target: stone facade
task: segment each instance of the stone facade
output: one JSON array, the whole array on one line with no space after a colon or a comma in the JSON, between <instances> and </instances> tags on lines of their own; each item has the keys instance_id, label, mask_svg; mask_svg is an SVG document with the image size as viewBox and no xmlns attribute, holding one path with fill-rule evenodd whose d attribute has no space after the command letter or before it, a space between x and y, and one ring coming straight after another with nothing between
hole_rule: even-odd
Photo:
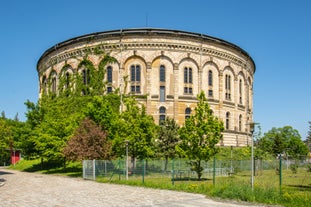
<instances>
[{"instance_id":1,"label":"stone facade","mask_svg":"<svg viewBox=\"0 0 311 207\"><path fill-rule=\"evenodd\" d=\"M200 91L204 91L214 114L223 120L225 127L224 138L220 145L229 146L243 146L251 144L251 138L248 123L252 122L253 104L253 78L255 70L254 60L243 50L234 44L210 36L182 31L149 28L147 29L135 29L119 30L96 33L75 38L62 42L47 50L38 61L37 69L39 74L40 95L43 91L47 79L54 79L54 88L59 82L59 75L65 71L69 75L82 72L83 68L79 68L79 64L88 51L94 51L86 57L96 67L101 63L102 55L96 55L96 49L104 50L117 60L117 63L107 65L111 71L110 75L106 75L106 81L110 82L110 89L127 87L123 92L137 94L137 99L146 106L147 113L152 115L156 123L167 116L174 118L180 125L184 123L186 116L193 112L197 102L196 97Z\"/></svg>"}]
</instances>

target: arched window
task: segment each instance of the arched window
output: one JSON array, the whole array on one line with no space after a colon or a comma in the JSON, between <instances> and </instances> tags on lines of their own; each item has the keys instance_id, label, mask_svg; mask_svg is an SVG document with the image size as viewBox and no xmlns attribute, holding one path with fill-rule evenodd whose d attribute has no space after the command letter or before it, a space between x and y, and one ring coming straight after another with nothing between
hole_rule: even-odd
<instances>
[{"instance_id":1,"label":"arched window","mask_svg":"<svg viewBox=\"0 0 311 207\"><path fill-rule=\"evenodd\" d=\"M83 84L85 85L89 85L90 81L90 70L88 69L83 69L82 72Z\"/></svg>"},{"instance_id":2,"label":"arched window","mask_svg":"<svg viewBox=\"0 0 311 207\"><path fill-rule=\"evenodd\" d=\"M45 75L44 75L42 79L42 92L44 93L48 92L46 91L47 87L47 79Z\"/></svg>"},{"instance_id":3,"label":"arched window","mask_svg":"<svg viewBox=\"0 0 311 207\"><path fill-rule=\"evenodd\" d=\"M213 97L213 87L212 89L213 85L213 73L210 69L208 72L208 87L209 85L208 93L208 97Z\"/></svg>"},{"instance_id":4,"label":"arched window","mask_svg":"<svg viewBox=\"0 0 311 207\"><path fill-rule=\"evenodd\" d=\"M208 75L208 86L213 86L213 74L211 70L209 70Z\"/></svg>"},{"instance_id":5,"label":"arched window","mask_svg":"<svg viewBox=\"0 0 311 207\"><path fill-rule=\"evenodd\" d=\"M242 131L242 115L239 115L239 131Z\"/></svg>"},{"instance_id":6,"label":"arched window","mask_svg":"<svg viewBox=\"0 0 311 207\"><path fill-rule=\"evenodd\" d=\"M52 77L52 83L51 88L52 86L52 92L55 93L56 93L56 77L54 77L56 76Z\"/></svg>"},{"instance_id":7,"label":"arched window","mask_svg":"<svg viewBox=\"0 0 311 207\"><path fill-rule=\"evenodd\" d=\"M160 67L160 76L159 76L160 78L160 82L165 82L166 80L165 67L166 66L162 65Z\"/></svg>"},{"instance_id":8,"label":"arched window","mask_svg":"<svg viewBox=\"0 0 311 207\"><path fill-rule=\"evenodd\" d=\"M230 112L227 112L226 115L226 130L229 130L230 128Z\"/></svg>"},{"instance_id":9,"label":"arched window","mask_svg":"<svg viewBox=\"0 0 311 207\"><path fill-rule=\"evenodd\" d=\"M192 83L192 68L188 67L185 67L184 70L184 83Z\"/></svg>"},{"instance_id":10,"label":"arched window","mask_svg":"<svg viewBox=\"0 0 311 207\"><path fill-rule=\"evenodd\" d=\"M130 71L131 75L131 92L134 93L140 93L141 91L140 85L141 77L141 69L140 65L131 65Z\"/></svg>"},{"instance_id":11,"label":"arched window","mask_svg":"<svg viewBox=\"0 0 311 207\"><path fill-rule=\"evenodd\" d=\"M109 66L107 68L107 80L108 84L107 89L107 93L111 93L112 91L112 84L111 86L113 79L112 68L113 67Z\"/></svg>"},{"instance_id":12,"label":"arched window","mask_svg":"<svg viewBox=\"0 0 311 207\"><path fill-rule=\"evenodd\" d=\"M226 91L225 95L225 99L227 100L231 100L231 77L230 75L226 75L225 78L225 91Z\"/></svg>"},{"instance_id":13,"label":"arched window","mask_svg":"<svg viewBox=\"0 0 311 207\"><path fill-rule=\"evenodd\" d=\"M112 83L112 68L113 67L109 66L107 68L107 81L108 83Z\"/></svg>"},{"instance_id":14,"label":"arched window","mask_svg":"<svg viewBox=\"0 0 311 207\"><path fill-rule=\"evenodd\" d=\"M184 70L184 94L191 94L193 93L192 88L192 82L193 84L192 75L192 68L188 67L185 67Z\"/></svg>"},{"instance_id":15,"label":"arched window","mask_svg":"<svg viewBox=\"0 0 311 207\"><path fill-rule=\"evenodd\" d=\"M162 105L159 109L159 116L160 114L159 119L159 123L161 126L164 122L166 118L166 108L163 106Z\"/></svg>"},{"instance_id":16,"label":"arched window","mask_svg":"<svg viewBox=\"0 0 311 207\"><path fill-rule=\"evenodd\" d=\"M242 88L242 79L240 79L239 82L239 103L242 104L242 93L243 95Z\"/></svg>"},{"instance_id":17,"label":"arched window","mask_svg":"<svg viewBox=\"0 0 311 207\"><path fill-rule=\"evenodd\" d=\"M69 88L70 84L70 74L71 73L67 72L65 74L65 87L66 89Z\"/></svg>"},{"instance_id":18,"label":"arched window","mask_svg":"<svg viewBox=\"0 0 311 207\"><path fill-rule=\"evenodd\" d=\"M187 107L185 110L185 119L186 119L190 118L191 114L191 108Z\"/></svg>"}]
</instances>

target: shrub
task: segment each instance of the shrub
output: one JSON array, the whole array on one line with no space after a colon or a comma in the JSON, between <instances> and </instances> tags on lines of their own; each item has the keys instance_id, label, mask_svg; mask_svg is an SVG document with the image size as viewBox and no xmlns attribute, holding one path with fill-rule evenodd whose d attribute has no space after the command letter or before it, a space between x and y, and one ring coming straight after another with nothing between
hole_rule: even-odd
<instances>
[{"instance_id":1,"label":"shrub","mask_svg":"<svg viewBox=\"0 0 311 207\"><path fill-rule=\"evenodd\" d=\"M297 174L298 166L297 164L292 164L291 163L290 168L293 174Z\"/></svg>"}]
</instances>

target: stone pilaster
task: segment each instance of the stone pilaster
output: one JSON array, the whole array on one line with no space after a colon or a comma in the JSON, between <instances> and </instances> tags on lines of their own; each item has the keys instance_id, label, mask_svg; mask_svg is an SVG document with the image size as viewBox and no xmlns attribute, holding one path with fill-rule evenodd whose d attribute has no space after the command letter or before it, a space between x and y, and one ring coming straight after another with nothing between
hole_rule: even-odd
<instances>
[{"instance_id":1,"label":"stone pilaster","mask_svg":"<svg viewBox=\"0 0 311 207\"><path fill-rule=\"evenodd\" d=\"M178 63L174 63L173 65L174 81L174 105L173 103L174 117L175 121L178 121L178 109L179 105L178 102L179 104L178 98L179 84L179 80L178 75L179 77L179 72ZM181 124L180 122L179 124Z\"/></svg>"},{"instance_id":2,"label":"stone pilaster","mask_svg":"<svg viewBox=\"0 0 311 207\"><path fill-rule=\"evenodd\" d=\"M146 71L146 92L147 96L146 103L146 110L147 114L152 114L151 99L151 94L149 94L147 93L151 91L151 74L152 64L151 62L147 62Z\"/></svg>"}]
</instances>

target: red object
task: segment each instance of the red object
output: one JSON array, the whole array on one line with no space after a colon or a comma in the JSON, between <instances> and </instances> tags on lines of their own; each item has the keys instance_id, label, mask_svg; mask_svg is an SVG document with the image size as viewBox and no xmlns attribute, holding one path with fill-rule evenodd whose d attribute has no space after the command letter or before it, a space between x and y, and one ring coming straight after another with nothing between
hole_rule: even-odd
<instances>
[{"instance_id":1,"label":"red object","mask_svg":"<svg viewBox=\"0 0 311 207\"><path fill-rule=\"evenodd\" d=\"M14 149L12 150L11 151L11 164L15 164L19 161L21 156L21 152L18 150L15 151Z\"/></svg>"}]
</instances>

